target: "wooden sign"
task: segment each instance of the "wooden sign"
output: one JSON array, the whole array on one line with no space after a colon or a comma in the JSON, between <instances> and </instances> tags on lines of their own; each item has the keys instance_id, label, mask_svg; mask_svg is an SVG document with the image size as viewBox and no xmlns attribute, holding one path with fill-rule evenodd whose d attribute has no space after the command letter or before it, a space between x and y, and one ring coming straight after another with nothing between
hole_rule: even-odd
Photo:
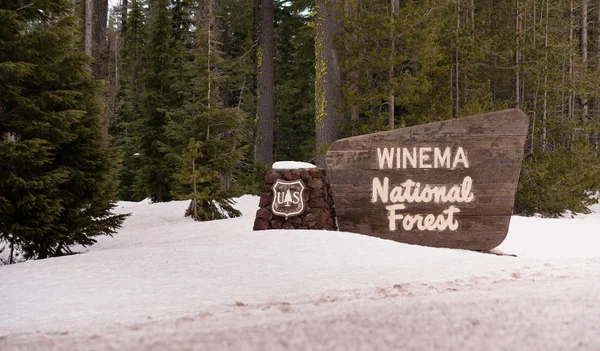
<instances>
[{"instance_id":1,"label":"wooden sign","mask_svg":"<svg viewBox=\"0 0 600 351\"><path fill-rule=\"evenodd\" d=\"M510 221L523 155L528 126L528 118L521 110L513 109L338 140L332 144L326 156L327 167L336 209L339 230L369 235L411 244L477 250L486 250L496 247L505 239Z\"/></svg>"}]
</instances>

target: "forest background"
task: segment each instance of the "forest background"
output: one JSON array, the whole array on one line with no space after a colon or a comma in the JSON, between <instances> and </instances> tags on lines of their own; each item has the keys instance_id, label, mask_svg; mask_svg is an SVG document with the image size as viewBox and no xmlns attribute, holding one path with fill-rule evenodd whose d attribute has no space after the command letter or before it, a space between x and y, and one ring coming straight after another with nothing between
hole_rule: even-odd
<instances>
[{"instance_id":1,"label":"forest background","mask_svg":"<svg viewBox=\"0 0 600 351\"><path fill-rule=\"evenodd\" d=\"M4 210L0 238L34 255L49 256L64 253L70 244L90 243L71 233L85 233L82 237L112 233L124 219L107 214L114 200L139 201L148 197L157 202L191 198L188 214L200 221L238 215L231 198L260 191L265 170L276 160L298 160L323 165L323 156L330 144L340 138L516 107L530 116L530 127L515 205L515 214L557 216L567 211L585 212L600 189L599 125L600 113L600 0L289 0L121 0L112 8L107 0L0 1L0 15L15 21L14 29L3 24L2 45L22 45L29 34L57 30L56 46L70 37L69 57L82 53L88 55L71 65L88 70L78 75L77 91L85 81L93 102L83 109L98 121L94 145L71 152L100 148L106 185L99 195L90 195L90 203L102 203L103 212L87 214L88 218L112 219L102 230L91 231L67 226L55 240L31 248L27 243L49 236L39 229L37 239L28 238L16 213L26 206L10 199L17 180L30 177L17 160L17 143L24 147L28 132L10 115L22 100L10 96L0 100L0 141L4 176L0 191L0 210ZM7 78L2 88L20 98L27 73L17 73L21 59L16 50L0 54L0 70ZM27 42L29 50L65 56L64 50L47 50L40 40ZM71 219L55 215L45 223L51 228ZM47 166L63 159L51 146ZM59 172L43 179L49 184L63 181ZM36 90L65 91L46 84ZM44 193L40 188L36 207ZM90 208L80 203L72 208Z\"/></svg>"}]
</instances>

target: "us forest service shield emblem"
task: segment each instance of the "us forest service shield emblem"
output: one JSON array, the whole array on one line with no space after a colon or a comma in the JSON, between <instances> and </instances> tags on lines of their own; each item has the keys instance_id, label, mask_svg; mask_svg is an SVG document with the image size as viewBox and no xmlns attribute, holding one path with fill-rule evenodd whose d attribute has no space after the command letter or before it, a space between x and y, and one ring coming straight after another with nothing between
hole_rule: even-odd
<instances>
[{"instance_id":1,"label":"us forest service shield emblem","mask_svg":"<svg viewBox=\"0 0 600 351\"><path fill-rule=\"evenodd\" d=\"M305 186L301 180L291 181L278 180L274 184L272 188L273 194L272 213L276 215L285 217L287 219L290 217L296 216L302 213L305 209L304 196Z\"/></svg>"}]
</instances>

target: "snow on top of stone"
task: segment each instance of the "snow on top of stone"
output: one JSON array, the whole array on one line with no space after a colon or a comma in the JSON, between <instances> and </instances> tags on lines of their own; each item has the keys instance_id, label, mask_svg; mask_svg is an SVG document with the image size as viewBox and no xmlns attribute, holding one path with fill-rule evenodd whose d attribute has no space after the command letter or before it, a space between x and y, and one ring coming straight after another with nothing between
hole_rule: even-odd
<instances>
[{"instance_id":1,"label":"snow on top of stone","mask_svg":"<svg viewBox=\"0 0 600 351\"><path fill-rule=\"evenodd\" d=\"M275 162L272 166L272 169L293 169L312 168L316 168L316 166L310 163L294 161L277 161L279 162Z\"/></svg>"}]
</instances>

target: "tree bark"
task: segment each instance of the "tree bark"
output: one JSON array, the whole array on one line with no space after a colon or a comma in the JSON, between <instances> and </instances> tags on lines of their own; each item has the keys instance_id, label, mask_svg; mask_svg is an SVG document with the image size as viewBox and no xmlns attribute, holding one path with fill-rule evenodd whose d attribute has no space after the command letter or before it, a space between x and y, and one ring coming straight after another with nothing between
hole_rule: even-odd
<instances>
[{"instance_id":1,"label":"tree bark","mask_svg":"<svg viewBox=\"0 0 600 351\"><path fill-rule=\"evenodd\" d=\"M92 12L93 6L93 0L85 0L85 22L84 27L85 25L84 40L84 51L86 55L92 57L92 22L93 16Z\"/></svg>"},{"instance_id":2,"label":"tree bark","mask_svg":"<svg viewBox=\"0 0 600 351\"><path fill-rule=\"evenodd\" d=\"M121 26L120 30L122 38L124 38L124 36L127 30L127 22L128 4L128 0L122 0L121 17Z\"/></svg>"},{"instance_id":3,"label":"tree bark","mask_svg":"<svg viewBox=\"0 0 600 351\"><path fill-rule=\"evenodd\" d=\"M316 20L315 43L315 112L316 134L316 154L315 163L320 167L325 167L325 159L324 154L332 143L340 138L341 134L338 127L344 120L343 114L339 111L342 101L341 85L343 80L339 60L338 48L335 43L335 39L339 34L339 24L336 20L336 6L337 0L316 0L317 11Z\"/></svg>"},{"instance_id":4,"label":"tree bark","mask_svg":"<svg viewBox=\"0 0 600 351\"><path fill-rule=\"evenodd\" d=\"M568 119L572 120L574 116L574 104L573 81L573 55L569 49L568 59L569 57L568 70L568 84L569 88L568 95ZM569 36L569 46L572 47L574 38L574 9L573 0L570 0L570 13ZM574 135L572 133L572 138Z\"/></svg>"},{"instance_id":5,"label":"tree bark","mask_svg":"<svg viewBox=\"0 0 600 351\"><path fill-rule=\"evenodd\" d=\"M261 16L258 43L257 61L258 65L257 116L257 128L255 144L255 159L260 162L269 165L273 162L273 137L275 113L275 94L274 71L274 5L273 0L262 0L259 12Z\"/></svg>"},{"instance_id":6,"label":"tree bark","mask_svg":"<svg viewBox=\"0 0 600 351\"><path fill-rule=\"evenodd\" d=\"M395 24L396 18L399 12L399 0L390 0L391 9L390 14L391 29L390 32L390 66L388 74L388 83L390 86L390 91L388 99L388 104L389 126L392 131L395 127L395 97L393 87L394 72L395 52L395 42L396 38L395 31Z\"/></svg>"},{"instance_id":7,"label":"tree bark","mask_svg":"<svg viewBox=\"0 0 600 351\"><path fill-rule=\"evenodd\" d=\"M108 8L108 0L93 0L92 21L92 50L91 50L94 61L92 65L92 72L97 79L106 79L108 75L108 65L107 40L107 30Z\"/></svg>"},{"instance_id":8,"label":"tree bark","mask_svg":"<svg viewBox=\"0 0 600 351\"><path fill-rule=\"evenodd\" d=\"M345 0L345 6L346 18L350 18L352 20L357 19L358 15L358 5L356 1L352 0ZM358 94L358 85L359 75L355 68L346 74L349 81L350 85L350 89L353 94ZM350 120L354 122L358 121L360 117L358 107L354 104L351 109L350 114ZM344 45L345 43L344 50L345 52L349 52L349 41L354 43L357 39L356 33L353 33L350 38L345 38ZM355 135L354 128L350 134Z\"/></svg>"},{"instance_id":9,"label":"tree bark","mask_svg":"<svg viewBox=\"0 0 600 351\"><path fill-rule=\"evenodd\" d=\"M460 105L460 100L459 79L460 75L459 68L459 47L460 25L460 1L456 1L456 36L455 59L455 112L454 117L458 117L459 113Z\"/></svg>"},{"instance_id":10,"label":"tree bark","mask_svg":"<svg viewBox=\"0 0 600 351\"><path fill-rule=\"evenodd\" d=\"M546 15L545 22L544 53L545 51L544 66L544 95L543 102L542 125L542 150L546 152L547 127L546 128L547 114L548 90L548 40L549 30L548 26L549 22L549 0L546 0L546 9L545 13Z\"/></svg>"},{"instance_id":11,"label":"tree bark","mask_svg":"<svg viewBox=\"0 0 600 351\"><path fill-rule=\"evenodd\" d=\"M516 42L515 59L515 95L516 107L519 108L521 107L521 96L520 89L521 91L520 82L520 47L521 25L521 14L519 0L516 0L515 38Z\"/></svg>"},{"instance_id":12,"label":"tree bark","mask_svg":"<svg viewBox=\"0 0 600 351\"><path fill-rule=\"evenodd\" d=\"M213 0L208 0L207 3L207 53L207 106L209 110L211 109L212 99L213 99L212 90L213 70L212 61L213 49L212 51L213 39L213 32L214 14L213 9L214 5ZM206 132L206 140L209 140L210 134L210 124L208 124Z\"/></svg>"},{"instance_id":13,"label":"tree bark","mask_svg":"<svg viewBox=\"0 0 600 351\"><path fill-rule=\"evenodd\" d=\"M219 46L219 49L223 57L229 57L229 22L226 16L227 10L232 0L221 0L216 3L215 29L214 30L216 40ZM223 108L230 108L230 92L228 80L226 80L222 85L218 87L218 96ZM223 70L217 67L220 75Z\"/></svg>"},{"instance_id":14,"label":"tree bark","mask_svg":"<svg viewBox=\"0 0 600 351\"><path fill-rule=\"evenodd\" d=\"M595 0L596 15L596 19L595 48L596 60L595 64L594 71L600 70L600 0ZM600 108L600 99L596 97L593 101L594 101L593 106L594 109L593 113L593 117L597 124ZM591 142L597 151L598 149L598 131L593 131L591 137Z\"/></svg>"},{"instance_id":15,"label":"tree bark","mask_svg":"<svg viewBox=\"0 0 600 351\"><path fill-rule=\"evenodd\" d=\"M588 0L581 0L581 59L584 67L583 69L587 72L588 50ZM580 101L582 110L582 121L585 125L588 120L588 101L585 97L581 97Z\"/></svg>"},{"instance_id":16,"label":"tree bark","mask_svg":"<svg viewBox=\"0 0 600 351\"><path fill-rule=\"evenodd\" d=\"M10 255L9 264L13 264L14 260L13 262L14 254L14 242L15 241L11 240L10 245Z\"/></svg>"}]
</instances>

